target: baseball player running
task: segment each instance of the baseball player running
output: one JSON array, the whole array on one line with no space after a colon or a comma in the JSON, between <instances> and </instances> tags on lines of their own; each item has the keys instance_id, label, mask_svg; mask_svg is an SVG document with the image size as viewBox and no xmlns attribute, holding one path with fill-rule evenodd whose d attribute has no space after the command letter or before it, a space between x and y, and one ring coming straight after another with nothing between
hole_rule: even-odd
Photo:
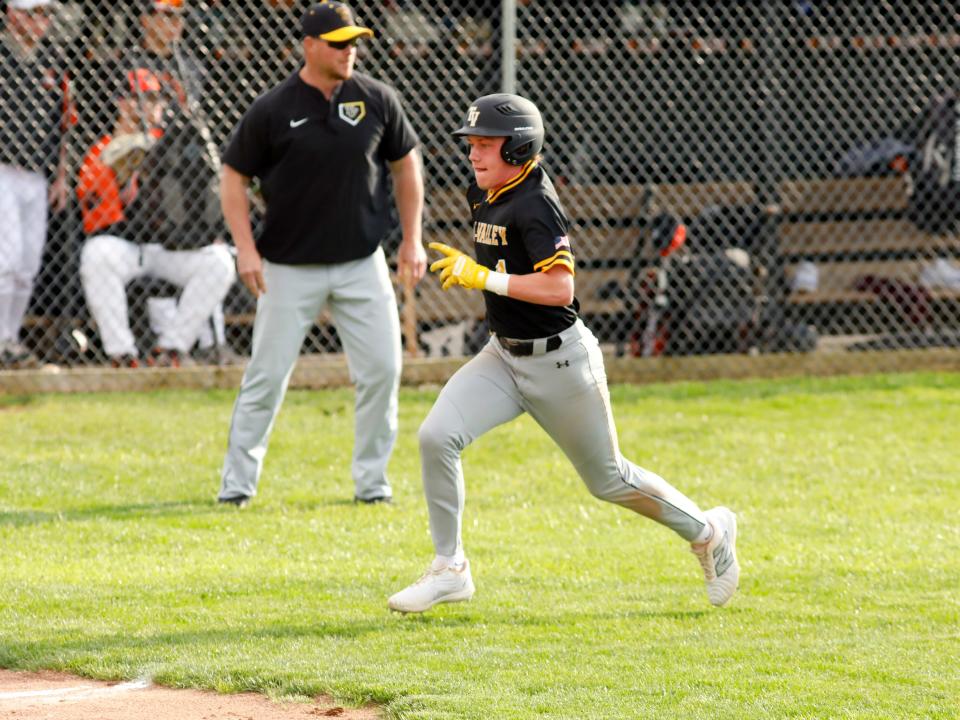
<instances>
[{"instance_id":1,"label":"baseball player running","mask_svg":"<svg viewBox=\"0 0 960 720\"><path fill-rule=\"evenodd\" d=\"M473 223L476 259L438 242L429 246L444 255L429 268L438 273L444 290L454 287L483 291L492 337L479 354L460 369L444 387L419 432L423 480L436 556L421 579L389 598L388 607L399 612L424 612L438 603L470 600L475 590L461 538L465 490L460 456L466 446L489 430L528 412L566 453L593 496L620 505L663 524L689 542L702 567L711 604L725 606L738 587L739 569L736 553L736 515L724 506L705 511L659 476L630 462L620 454L599 343L578 317L578 303L574 296L574 252L567 236L569 224L550 179L539 163L545 134L540 113L531 101L509 93L483 96L470 105L464 124L453 134L467 138L475 180L466 193Z\"/></svg>"}]
</instances>

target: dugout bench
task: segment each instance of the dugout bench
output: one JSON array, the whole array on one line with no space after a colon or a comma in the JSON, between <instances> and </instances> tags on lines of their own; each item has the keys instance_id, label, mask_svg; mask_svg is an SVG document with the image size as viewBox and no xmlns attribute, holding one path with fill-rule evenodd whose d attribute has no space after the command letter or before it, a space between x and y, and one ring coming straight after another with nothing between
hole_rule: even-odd
<instances>
[{"instance_id":1,"label":"dugout bench","mask_svg":"<svg viewBox=\"0 0 960 720\"><path fill-rule=\"evenodd\" d=\"M902 176L787 180L780 184L781 211L777 245L791 289L786 298L794 316L817 325L823 333L838 335L920 330L940 326L957 313L960 290L920 286L921 273L935 258L960 258L960 236L953 234L931 234L917 227L907 216L908 184ZM805 264L816 269L817 285L811 288L797 288L797 275ZM927 307L927 321L913 315L923 315L922 307ZM911 310L911 304L922 308Z\"/></svg>"}]
</instances>

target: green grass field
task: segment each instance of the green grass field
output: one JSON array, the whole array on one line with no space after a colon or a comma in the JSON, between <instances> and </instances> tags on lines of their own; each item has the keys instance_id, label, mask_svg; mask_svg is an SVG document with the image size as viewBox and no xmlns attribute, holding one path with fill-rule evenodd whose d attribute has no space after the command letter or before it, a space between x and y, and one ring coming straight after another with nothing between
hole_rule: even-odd
<instances>
[{"instance_id":1,"label":"green grass field","mask_svg":"<svg viewBox=\"0 0 960 720\"><path fill-rule=\"evenodd\" d=\"M472 603L439 607L424 616L390 615L386 597L418 577L432 556L419 476L415 433L436 392L405 390L401 399L401 436L390 468L398 501L392 506L354 506L349 468L353 416L351 391L291 392L276 426L259 498L244 511L214 505L233 392L0 398L0 667L62 669L100 678L152 677L163 684L301 697L328 691L347 703L378 702L395 718L957 718L960 714L960 374L929 375L615 387L612 393L622 449L628 457L666 477L706 508L722 502L740 513L741 591L727 609L708 605L698 563L678 537L654 523L591 498L561 454L527 417L480 438L464 455L468 495L464 537L478 591Z\"/></svg>"}]
</instances>

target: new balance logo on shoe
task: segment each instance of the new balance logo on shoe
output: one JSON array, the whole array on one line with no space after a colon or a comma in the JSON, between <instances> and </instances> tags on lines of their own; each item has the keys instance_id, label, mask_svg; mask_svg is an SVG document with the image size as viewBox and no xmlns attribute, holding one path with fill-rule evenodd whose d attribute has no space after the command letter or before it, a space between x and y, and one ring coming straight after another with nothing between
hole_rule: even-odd
<instances>
[{"instance_id":1,"label":"new balance logo on shoe","mask_svg":"<svg viewBox=\"0 0 960 720\"><path fill-rule=\"evenodd\" d=\"M727 541L727 534L725 531L723 535L723 540L719 546L713 550L715 570L718 577L723 575L733 562L734 559Z\"/></svg>"},{"instance_id":2,"label":"new balance logo on shoe","mask_svg":"<svg viewBox=\"0 0 960 720\"><path fill-rule=\"evenodd\" d=\"M713 606L723 606L732 598L738 587L740 569L736 554L736 540L737 530L736 515L726 507L717 507L705 512L707 521L713 529L713 534L707 542L691 544L691 550L701 564L707 588L708 598Z\"/></svg>"}]
</instances>

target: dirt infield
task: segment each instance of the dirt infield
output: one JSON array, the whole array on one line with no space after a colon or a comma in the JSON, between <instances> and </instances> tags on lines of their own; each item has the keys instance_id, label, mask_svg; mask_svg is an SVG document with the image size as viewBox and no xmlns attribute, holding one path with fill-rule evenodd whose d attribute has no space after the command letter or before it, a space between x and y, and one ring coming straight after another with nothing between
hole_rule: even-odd
<instances>
[{"instance_id":1,"label":"dirt infield","mask_svg":"<svg viewBox=\"0 0 960 720\"><path fill-rule=\"evenodd\" d=\"M315 720L326 717L338 717L344 720L373 720L382 716L373 708L350 709L339 706L330 697L320 696L310 703L276 703L259 694L247 693L229 695L203 691L173 689L156 686L145 680L126 682L101 682L55 672L30 673L0 670L0 717L21 720L129 720L133 718L149 718L153 720Z\"/></svg>"}]
</instances>

